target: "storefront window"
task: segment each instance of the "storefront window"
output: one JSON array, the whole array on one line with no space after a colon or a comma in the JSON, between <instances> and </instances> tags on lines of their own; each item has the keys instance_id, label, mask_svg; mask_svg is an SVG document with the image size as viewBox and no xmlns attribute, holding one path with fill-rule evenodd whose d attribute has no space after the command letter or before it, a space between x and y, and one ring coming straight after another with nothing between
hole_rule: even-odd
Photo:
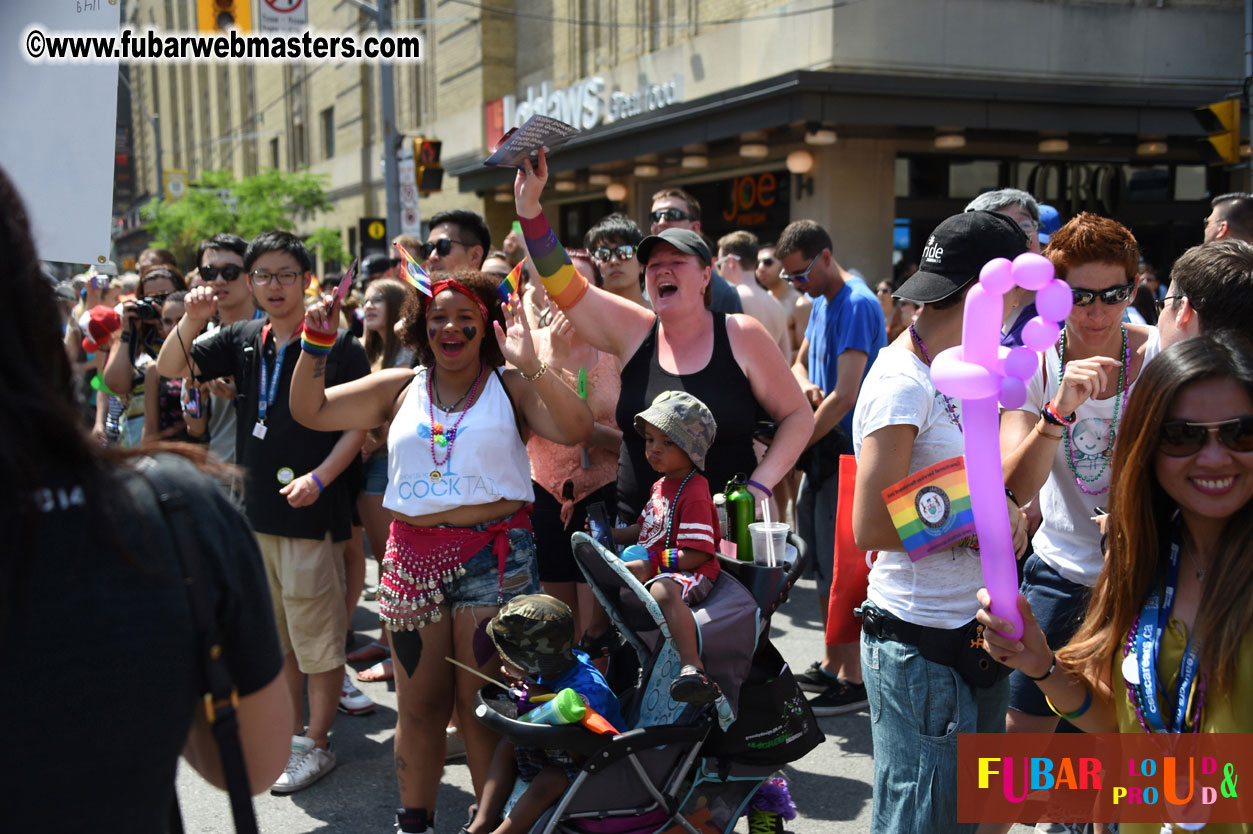
<instances>
[{"instance_id":1,"label":"storefront window","mask_svg":"<svg viewBox=\"0 0 1253 834\"><path fill-rule=\"evenodd\" d=\"M948 197L958 199L972 199L984 191L998 188L1000 179L1000 163L993 160L964 160L950 162L949 167Z\"/></svg>"}]
</instances>

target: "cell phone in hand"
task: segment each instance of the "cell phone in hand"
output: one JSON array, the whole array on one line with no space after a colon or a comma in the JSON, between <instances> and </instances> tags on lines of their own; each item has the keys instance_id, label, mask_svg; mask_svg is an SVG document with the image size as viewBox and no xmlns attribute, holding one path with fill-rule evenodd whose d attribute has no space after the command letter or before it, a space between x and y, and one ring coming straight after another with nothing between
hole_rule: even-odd
<instances>
[{"instance_id":1,"label":"cell phone in hand","mask_svg":"<svg viewBox=\"0 0 1253 834\"><path fill-rule=\"evenodd\" d=\"M610 522L608 512L604 502L598 501L588 505L587 511L588 525L593 538L611 552L616 552L612 532L613 528Z\"/></svg>"}]
</instances>

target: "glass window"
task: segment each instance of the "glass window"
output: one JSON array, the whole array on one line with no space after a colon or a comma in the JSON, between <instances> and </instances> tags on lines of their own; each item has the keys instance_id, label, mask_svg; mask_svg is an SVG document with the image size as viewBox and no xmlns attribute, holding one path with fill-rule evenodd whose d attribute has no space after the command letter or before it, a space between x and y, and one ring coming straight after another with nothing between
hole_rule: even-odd
<instances>
[{"instance_id":1,"label":"glass window","mask_svg":"<svg viewBox=\"0 0 1253 834\"><path fill-rule=\"evenodd\" d=\"M1189 201L1206 199L1209 195L1206 181L1207 177L1207 167L1202 165L1176 165L1175 170L1174 197L1175 201Z\"/></svg>"},{"instance_id":2,"label":"glass window","mask_svg":"<svg viewBox=\"0 0 1253 834\"><path fill-rule=\"evenodd\" d=\"M335 130L334 121L333 106L321 111L320 116L322 134L323 140L322 145L323 159L330 159L335 155L334 134Z\"/></svg>"},{"instance_id":3,"label":"glass window","mask_svg":"<svg viewBox=\"0 0 1253 834\"><path fill-rule=\"evenodd\" d=\"M898 198L908 198L910 195L910 160L906 158L902 158L898 157L895 161L895 177L894 196Z\"/></svg>"},{"instance_id":4,"label":"glass window","mask_svg":"<svg viewBox=\"0 0 1253 834\"><path fill-rule=\"evenodd\" d=\"M949 163L949 182L948 197L956 199L970 199L987 190L999 188L999 162L994 160L972 160L970 161L953 161Z\"/></svg>"}]
</instances>

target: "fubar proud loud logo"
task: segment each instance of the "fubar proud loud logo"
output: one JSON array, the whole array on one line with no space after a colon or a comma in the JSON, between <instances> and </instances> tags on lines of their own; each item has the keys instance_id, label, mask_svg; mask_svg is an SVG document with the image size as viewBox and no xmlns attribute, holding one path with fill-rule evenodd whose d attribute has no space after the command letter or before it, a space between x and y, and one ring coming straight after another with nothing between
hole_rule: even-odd
<instances>
[{"instance_id":1,"label":"fubar proud loud logo","mask_svg":"<svg viewBox=\"0 0 1253 834\"><path fill-rule=\"evenodd\" d=\"M1164 830L1195 831L1211 823L1253 822L1253 799L1240 795L1240 774L1253 768L1253 734L1091 734L961 734L958 738L958 822L1119 822L1160 824Z\"/></svg>"}]
</instances>

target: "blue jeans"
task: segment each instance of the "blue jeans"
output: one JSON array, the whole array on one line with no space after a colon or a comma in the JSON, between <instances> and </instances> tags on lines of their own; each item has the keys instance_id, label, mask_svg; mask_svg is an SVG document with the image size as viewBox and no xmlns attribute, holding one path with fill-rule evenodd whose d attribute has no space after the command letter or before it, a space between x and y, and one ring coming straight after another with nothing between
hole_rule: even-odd
<instances>
[{"instance_id":1,"label":"blue jeans","mask_svg":"<svg viewBox=\"0 0 1253 834\"><path fill-rule=\"evenodd\" d=\"M940 834L944 832L974 832L976 824L957 824L957 733L1003 732L1009 694L1007 679L988 689L976 689L967 684L955 669L924 659L915 646L863 634L861 640L861 662L870 710L874 761L874 781L871 831L877 834Z\"/></svg>"},{"instance_id":2,"label":"blue jeans","mask_svg":"<svg viewBox=\"0 0 1253 834\"><path fill-rule=\"evenodd\" d=\"M1028 599L1035 617L1045 634L1048 644L1055 649L1066 645L1077 631L1086 614L1091 589L1067 580L1034 553L1025 562L1020 592ZM1049 716L1053 715L1037 685L1020 672L1016 671L1009 676L1011 691L1010 706L1020 712L1035 716Z\"/></svg>"}]
</instances>

